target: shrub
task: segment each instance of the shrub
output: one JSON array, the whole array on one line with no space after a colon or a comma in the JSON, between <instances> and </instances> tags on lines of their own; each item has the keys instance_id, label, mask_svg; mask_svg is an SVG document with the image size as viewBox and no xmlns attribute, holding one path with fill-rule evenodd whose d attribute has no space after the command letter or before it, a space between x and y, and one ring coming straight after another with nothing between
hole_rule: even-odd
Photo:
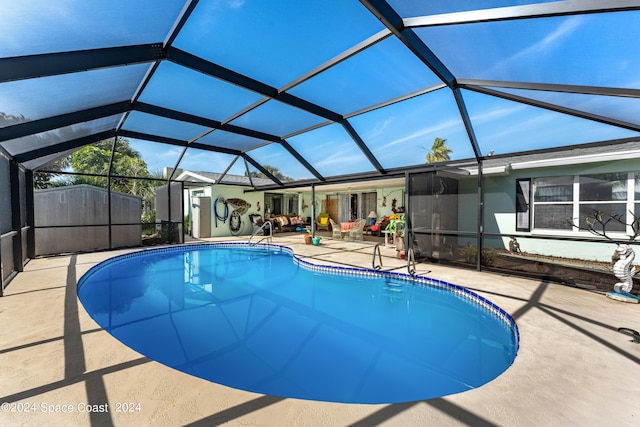
<instances>
[{"instance_id":1,"label":"shrub","mask_svg":"<svg viewBox=\"0 0 640 427\"><path fill-rule=\"evenodd\" d=\"M471 245L467 245L460 250L460 254L464 257L465 261L469 263L475 263L477 258L477 250L476 246ZM491 250L487 249L483 249L482 254L481 261L483 265L491 266L495 263L496 257L495 253Z\"/></svg>"}]
</instances>

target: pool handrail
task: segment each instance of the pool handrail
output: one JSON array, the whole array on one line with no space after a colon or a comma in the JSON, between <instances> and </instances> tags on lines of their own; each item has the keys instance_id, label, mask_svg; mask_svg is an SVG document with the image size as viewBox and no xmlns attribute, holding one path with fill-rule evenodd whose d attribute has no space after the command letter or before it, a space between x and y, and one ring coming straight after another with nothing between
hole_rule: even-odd
<instances>
[{"instance_id":1,"label":"pool handrail","mask_svg":"<svg viewBox=\"0 0 640 427\"><path fill-rule=\"evenodd\" d=\"M273 226L270 221L265 221L258 229L253 232L248 241L248 243L251 247L252 243L251 241L254 236L256 236L262 229L264 237L258 241L252 244L254 245L259 243L266 239L267 239L269 243L272 243L273 230ZM268 235L264 235L264 231L265 227L267 224L269 225L268 230L269 228L269 233Z\"/></svg>"},{"instance_id":2,"label":"pool handrail","mask_svg":"<svg viewBox=\"0 0 640 427\"><path fill-rule=\"evenodd\" d=\"M382 268L382 261L381 252L379 247L379 243L374 246L372 262L372 269L377 270L383 269ZM376 265L375 261L376 253L377 252L379 260L379 265Z\"/></svg>"},{"instance_id":3,"label":"pool handrail","mask_svg":"<svg viewBox=\"0 0 640 427\"><path fill-rule=\"evenodd\" d=\"M408 272L411 276L415 276L416 274L416 266L414 250L411 246L411 248L409 248L406 254L407 264L407 268Z\"/></svg>"}]
</instances>

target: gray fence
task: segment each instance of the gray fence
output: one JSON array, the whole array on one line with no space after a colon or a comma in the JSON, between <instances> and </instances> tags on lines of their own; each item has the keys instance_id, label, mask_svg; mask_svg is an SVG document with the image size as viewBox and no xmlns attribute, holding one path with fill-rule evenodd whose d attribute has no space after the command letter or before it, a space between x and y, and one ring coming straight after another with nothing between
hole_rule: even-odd
<instances>
[{"instance_id":1,"label":"gray fence","mask_svg":"<svg viewBox=\"0 0 640 427\"><path fill-rule=\"evenodd\" d=\"M109 192L105 189L88 185L75 185L34 191L35 238L35 254L39 255L89 251L113 248L138 246L142 245L141 228L142 198L130 195L111 191L109 200ZM109 206L112 214L109 218Z\"/></svg>"}]
</instances>

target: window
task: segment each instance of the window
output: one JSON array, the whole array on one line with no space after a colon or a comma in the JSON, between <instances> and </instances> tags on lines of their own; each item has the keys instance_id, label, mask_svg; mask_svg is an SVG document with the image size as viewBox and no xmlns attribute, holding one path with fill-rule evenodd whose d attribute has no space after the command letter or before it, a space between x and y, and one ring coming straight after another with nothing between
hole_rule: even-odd
<instances>
[{"instance_id":1,"label":"window","mask_svg":"<svg viewBox=\"0 0 640 427\"><path fill-rule=\"evenodd\" d=\"M578 177L580 191L579 218L579 222L580 228L587 228L588 226L586 218L591 217L600 212L605 213L605 219L612 215L616 215L624 221L626 221L627 188L628 173L614 173L610 174L586 175ZM625 232L626 228L624 223L617 221L611 221L607 224L605 232ZM602 225L595 224L595 228L602 233Z\"/></svg>"},{"instance_id":2,"label":"window","mask_svg":"<svg viewBox=\"0 0 640 427\"><path fill-rule=\"evenodd\" d=\"M289 215L298 213L298 194L265 193L264 195L265 213L272 215L283 215L281 214Z\"/></svg>"},{"instance_id":3,"label":"window","mask_svg":"<svg viewBox=\"0 0 640 427\"><path fill-rule=\"evenodd\" d=\"M640 172L636 172L633 179L634 181L634 191L633 195L634 195L635 206L634 210L636 218L640 218Z\"/></svg>"},{"instance_id":4,"label":"window","mask_svg":"<svg viewBox=\"0 0 640 427\"><path fill-rule=\"evenodd\" d=\"M537 178L533 179L533 228L543 230L569 230L580 231L572 225L572 220L577 220L579 227L586 230L589 226L586 218L592 218L599 213L604 213L605 220L613 215L618 217L621 221L611 220L606 226L606 232L628 232L626 224L630 224L633 220L631 212L640 213L640 172L630 173L617 173L593 174L586 175ZM595 228L602 233L602 226L596 223ZM516 215L520 213L517 202ZM628 190L634 187L634 191Z\"/></svg>"},{"instance_id":5,"label":"window","mask_svg":"<svg viewBox=\"0 0 640 427\"><path fill-rule=\"evenodd\" d=\"M573 177L568 176L562 177L540 178L534 179L533 189L534 209L534 228L539 229L572 230L570 221L573 216Z\"/></svg>"},{"instance_id":6,"label":"window","mask_svg":"<svg viewBox=\"0 0 640 427\"><path fill-rule=\"evenodd\" d=\"M367 193L360 193L358 196L358 211L357 218L367 218L372 211L377 213L377 192L369 192Z\"/></svg>"},{"instance_id":7,"label":"window","mask_svg":"<svg viewBox=\"0 0 640 427\"><path fill-rule=\"evenodd\" d=\"M516 231L530 231L530 193L531 179L518 179L516 182Z\"/></svg>"}]
</instances>

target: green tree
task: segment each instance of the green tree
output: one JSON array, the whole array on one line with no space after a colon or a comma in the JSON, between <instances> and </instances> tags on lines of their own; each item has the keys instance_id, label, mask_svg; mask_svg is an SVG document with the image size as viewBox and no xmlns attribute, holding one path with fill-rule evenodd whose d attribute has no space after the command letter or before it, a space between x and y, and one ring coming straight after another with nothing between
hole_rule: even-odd
<instances>
[{"instance_id":1,"label":"green tree","mask_svg":"<svg viewBox=\"0 0 640 427\"><path fill-rule=\"evenodd\" d=\"M29 120L23 115L12 115L4 113L5 112L0 112L0 127L4 127L13 125L25 122Z\"/></svg>"},{"instance_id":2,"label":"green tree","mask_svg":"<svg viewBox=\"0 0 640 427\"><path fill-rule=\"evenodd\" d=\"M65 156L41 167L44 172L37 171L34 174L34 189L44 189L54 187L58 187L73 184L74 179L60 173L62 171L70 166L70 156Z\"/></svg>"},{"instance_id":3,"label":"green tree","mask_svg":"<svg viewBox=\"0 0 640 427\"><path fill-rule=\"evenodd\" d=\"M283 174L277 167L269 165L263 165L263 168L273 175L275 177L282 181L294 181L294 179ZM263 172L253 171L248 174L245 171L245 176L248 176L258 178L264 178L269 179Z\"/></svg>"},{"instance_id":4,"label":"green tree","mask_svg":"<svg viewBox=\"0 0 640 427\"><path fill-rule=\"evenodd\" d=\"M450 160L450 154L453 150L450 149L446 144L446 139L436 137L433 144L430 152L426 156L426 163L435 163Z\"/></svg>"},{"instance_id":5,"label":"green tree","mask_svg":"<svg viewBox=\"0 0 640 427\"><path fill-rule=\"evenodd\" d=\"M131 147L127 139L119 139L114 153L111 174L111 186L112 190L134 195L141 197L145 200L151 200L155 194L155 188L164 182L147 179L132 179L136 178L154 178L158 176L158 171L152 174L148 170L146 162L141 158L140 153ZM91 176L77 175L73 184L85 184L106 187L113 142L112 140L103 140L74 152L70 157L70 164L74 171L80 174L100 175L98 176Z\"/></svg>"}]
</instances>

